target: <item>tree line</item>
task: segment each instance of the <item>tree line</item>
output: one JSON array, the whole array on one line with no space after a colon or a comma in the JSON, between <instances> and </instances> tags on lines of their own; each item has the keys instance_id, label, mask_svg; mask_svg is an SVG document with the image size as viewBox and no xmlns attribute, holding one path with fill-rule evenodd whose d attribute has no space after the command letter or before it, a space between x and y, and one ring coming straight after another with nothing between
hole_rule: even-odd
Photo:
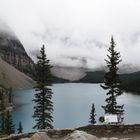
<instances>
[{"instance_id":1,"label":"tree line","mask_svg":"<svg viewBox=\"0 0 140 140\"><path fill-rule=\"evenodd\" d=\"M8 135L15 133L15 127L13 123L11 112L10 112L8 108L7 110L7 104L12 104L12 92L11 88L9 89L4 88L6 87L1 86L0 89L1 87L0 92L0 136L3 135L3 136ZM23 132L23 128L22 127L21 122L19 122L19 128L17 129L18 133L22 133ZM8 98L6 99L5 97L7 96Z\"/></svg>"}]
</instances>

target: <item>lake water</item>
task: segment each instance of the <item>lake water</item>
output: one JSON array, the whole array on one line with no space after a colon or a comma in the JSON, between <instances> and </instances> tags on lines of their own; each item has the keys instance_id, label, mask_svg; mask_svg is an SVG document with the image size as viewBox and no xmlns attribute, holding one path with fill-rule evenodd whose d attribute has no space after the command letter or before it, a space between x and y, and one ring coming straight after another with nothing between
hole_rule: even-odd
<instances>
[{"instance_id":1,"label":"lake water","mask_svg":"<svg viewBox=\"0 0 140 140\"><path fill-rule=\"evenodd\" d=\"M100 84L81 84L69 83L67 84L55 84L52 86L53 94L54 109L53 116L54 122L53 124L55 128L65 128L76 127L88 124L91 108L92 103L96 104L95 105L96 111L97 117L96 115L97 121L100 116L104 115L104 110L100 107L105 104L105 100L106 96L105 92L100 86ZM24 129L24 132L31 131L35 123L33 119L32 120L34 102L33 104L32 100L34 97L34 93L35 93L33 89L30 89L26 90L18 90L14 92L14 102L16 107L13 113L13 119L14 123L18 128L18 122L21 121ZM136 95L129 94L125 94L121 96L117 99L117 100L120 105L124 104L125 116L124 114L125 119L124 122L127 123L140 123L140 96Z\"/></svg>"}]
</instances>

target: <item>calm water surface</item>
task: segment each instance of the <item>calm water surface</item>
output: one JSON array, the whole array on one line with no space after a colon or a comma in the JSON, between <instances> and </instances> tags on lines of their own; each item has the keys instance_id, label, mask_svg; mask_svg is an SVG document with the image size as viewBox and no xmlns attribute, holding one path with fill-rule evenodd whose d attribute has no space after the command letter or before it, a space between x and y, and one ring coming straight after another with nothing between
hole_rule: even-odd
<instances>
[{"instance_id":1,"label":"calm water surface","mask_svg":"<svg viewBox=\"0 0 140 140\"><path fill-rule=\"evenodd\" d=\"M88 124L91 108L92 102L93 104L94 102L96 110L97 117L97 121L99 117L100 116L104 115L104 110L100 107L106 103L104 101L106 97L105 92L102 88L101 88L99 84L81 84L70 83L66 84L54 84L52 88L53 92L54 112L53 114L54 122L53 124L55 128L64 128L75 127L84 125ZM18 122L21 121L24 129L24 132L31 131L33 126L35 122L32 118L33 113L33 109L34 103L31 101L34 97L34 93L35 93L33 89L29 89L27 90L19 90L15 91L14 96L14 102L16 107L14 113L13 111L13 115L14 125L15 123L17 128L18 126ZM118 98L118 103L120 104L124 104L125 116L125 120L123 120L127 123L140 123L140 96L137 95L125 94Z\"/></svg>"}]
</instances>

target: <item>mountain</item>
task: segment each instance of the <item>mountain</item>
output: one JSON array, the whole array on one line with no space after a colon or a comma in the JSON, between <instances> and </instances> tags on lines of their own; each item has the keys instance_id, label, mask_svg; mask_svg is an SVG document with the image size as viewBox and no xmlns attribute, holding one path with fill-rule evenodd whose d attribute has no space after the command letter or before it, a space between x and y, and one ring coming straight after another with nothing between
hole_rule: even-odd
<instances>
[{"instance_id":1,"label":"mountain","mask_svg":"<svg viewBox=\"0 0 140 140\"><path fill-rule=\"evenodd\" d=\"M131 73L124 74L120 74L120 79L122 83L122 90L123 90L127 92L135 93L136 94L140 94L140 71ZM77 81L73 81L75 82L84 83L103 83L103 81L105 73L104 71L95 71L93 72L88 72L87 71L86 76L81 79Z\"/></svg>"},{"instance_id":2,"label":"mountain","mask_svg":"<svg viewBox=\"0 0 140 140\"><path fill-rule=\"evenodd\" d=\"M29 57L22 44L12 30L7 25L0 22L0 74L0 84L11 87L15 88L19 88L30 87L34 83L28 76L32 77L32 75L34 71L34 64L33 60ZM105 71L104 73L105 68L102 69L104 70L93 70L85 68L77 67L54 66L51 70L53 76L54 82L55 83L73 82L90 83L101 83L103 82ZM131 65L122 65L124 66L120 68L120 73L125 72L128 74L121 74L120 77L122 81L123 88L124 90L130 92L139 92L140 94L140 72L134 72L139 70L139 67ZM133 71L133 73L129 73L132 72ZM16 74L17 71L17 76ZM24 72L22 73L19 72Z\"/></svg>"},{"instance_id":3,"label":"mountain","mask_svg":"<svg viewBox=\"0 0 140 140\"><path fill-rule=\"evenodd\" d=\"M123 89L127 92L130 92L136 94L140 94L140 71L136 72L127 74L124 74L120 77L123 77L121 78L122 80L122 85Z\"/></svg>"},{"instance_id":4,"label":"mountain","mask_svg":"<svg viewBox=\"0 0 140 140\"><path fill-rule=\"evenodd\" d=\"M55 83L65 83L69 82L82 83L103 83L104 75L105 75L105 71L101 71L94 70L83 68L66 67L54 66L51 71L54 76L54 79ZM127 92L131 92L133 93L140 94L140 71L136 72L128 73L124 74L120 74L120 79L122 83L122 89Z\"/></svg>"},{"instance_id":5,"label":"mountain","mask_svg":"<svg viewBox=\"0 0 140 140\"><path fill-rule=\"evenodd\" d=\"M22 44L16 36L8 26L4 25L1 26L4 28L0 28L0 57L8 63L10 64L22 72L23 72L28 75L31 76L33 72L33 67L34 63L30 57L29 57L24 48Z\"/></svg>"},{"instance_id":6,"label":"mountain","mask_svg":"<svg viewBox=\"0 0 140 140\"><path fill-rule=\"evenodd\" d=\"M52 67L51 71L52 75L58 78L63 79L70 81L75 81L80 79L86 76L86 73L87 69L86 68L70 67L59 66L55 66L53 67Z\"/></svg>"},{"instance_id":7,"label":"mountain","mask_svg":"<svg viewBox=\"0 0 140 140\"><path fill-rule=\"evenodd\" d=\"M9 88L15 89L28 88L33 87L34 83L34 81L29 77L15 68L11 65L6 62L0 58L0 85L2 85Z\"/></svg>"},{"instance_id":8,"label":"mountain","mask_svg":"<svg viewBox=\"0 0 140 140\"><path fill-rule=\"evenodd\" d=\"M17 37L10 27L5 24L1 22L0 23L0 85L2 85L6 87L12 87L13 89L26 88L32 87L34 85L34 81L29 77L27 75L31 76L34 70L33 66L34 64L34 63L30 57L29 57L24 48L22 44Z\"/></svg>"},{"instance_id":9,"label":"mountain","mask_svg":"<svg viewBox=\"0 0 140 140\"><path fill-rule=\"evenodd\" d=\"M73 82L87 83L102 83L104 78L105 72L103 71L94 71L92 72L86 72L86 76L85 76L82 78L76 81Z\"/></svg>"}]
</instances>

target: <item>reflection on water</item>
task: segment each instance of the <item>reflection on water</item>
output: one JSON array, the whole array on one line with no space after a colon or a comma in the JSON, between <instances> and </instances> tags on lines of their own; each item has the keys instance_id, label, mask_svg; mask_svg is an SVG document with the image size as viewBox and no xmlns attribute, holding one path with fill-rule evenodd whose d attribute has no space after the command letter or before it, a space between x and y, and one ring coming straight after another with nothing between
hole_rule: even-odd
<instances>
[{"instance_id":1,"label":"reflection on water","mask_svg":"<svg viewBox=\"0 0 140 140\"><path fill-rule=\"evenodd\" d=\"M90 111L91 111L91 106L93 102L95 105L96 112L98 121L99 116L104 115L104 110L100 107L105 104L104 99L105 101L105 91L101 88L99 84L79 84L69 83L67 84L54 84L52 88L54 93L53 96L54 108L53 119L54 117L54 122L53 124L55 128L62 128L75 127L88 124ZM18 122L21 121L25 132L30 131L31 131L33 126L35 122L32 118L33 112L33 108L34 104L33 104L32 100L34 97L34 92L33 88L28 90L19 90L15 91L14 101L16 106L15 111L14 109L13 116L14 122L18 127ZM120 104L124 104L125 116L125 120L123 120L127 123L140 123L140 118L139 120L140 112L140 96L137 95L125 94L118 98L118 103Z\"/></svg>"}]
</instances>

